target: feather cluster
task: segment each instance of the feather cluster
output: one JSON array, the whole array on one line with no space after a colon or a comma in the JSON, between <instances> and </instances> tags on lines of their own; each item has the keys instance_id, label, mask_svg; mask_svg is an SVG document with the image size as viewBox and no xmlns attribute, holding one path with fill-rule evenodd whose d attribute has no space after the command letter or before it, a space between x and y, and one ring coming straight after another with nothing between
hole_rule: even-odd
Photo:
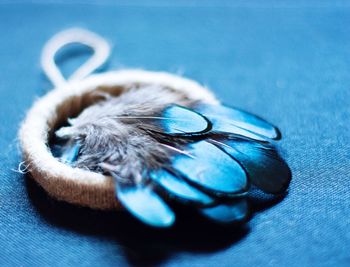
<instances>
[{"instance_id":1,"label":"feather cluster","mask_svg":"<svg viewBox=\"0 0 350 267\"><path fill-rule=\"evenodd\" d=\"M167 227L174 223L175 215L168 203L175 200L192 206L207 218L217 222L228 223L245 221L249 213L246 198L251 183L267 193L276 194L283 193L288 187L291 177L289 168L279 155L271 141L280 138L279 130L261 118L243 111L220 105L210 105L192 101L180 93L166 88L154 86L142 86L138 88L133 88L118 96L105 95L103 100L86 108L75 118L68 118L68 126L61 127L56 132L57 139L52 146L52 152L64 162L72 166L110 175L115 179L115 195L128 211L143 222L156 227Z\"/></svg>"}]
</instances>

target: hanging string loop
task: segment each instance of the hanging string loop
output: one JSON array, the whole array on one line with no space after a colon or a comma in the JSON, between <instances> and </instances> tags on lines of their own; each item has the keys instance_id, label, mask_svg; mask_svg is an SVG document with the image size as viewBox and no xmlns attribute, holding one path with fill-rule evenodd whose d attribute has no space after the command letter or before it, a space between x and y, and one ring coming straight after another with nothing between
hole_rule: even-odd
<instances>
[{"instance_id":1,"label":"hanging string loop","mask_svg":"<svg viewBox=\"0 0 350 267\"><path fill-rule=\"evenodd\" d=\"M52 83L57 87L66 83L67 83L55 61L55 57L60 49L70 44L76 43L85 45L89 47L93 50L93 55L68 78L68 81L83 79L105 63L110 55L111 49L109 43L102 37L90 31L78 28L73 28L61 32L52 37L45 45L41 57L41 63L43 70Z\"/></svg>"}]
</instances>

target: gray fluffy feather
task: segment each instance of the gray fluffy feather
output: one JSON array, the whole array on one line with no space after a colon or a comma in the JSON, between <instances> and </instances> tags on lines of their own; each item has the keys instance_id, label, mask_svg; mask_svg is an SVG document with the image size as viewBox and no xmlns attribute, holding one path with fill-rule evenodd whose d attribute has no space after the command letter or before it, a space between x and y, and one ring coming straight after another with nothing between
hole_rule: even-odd
<instances>
[{"instance_id":1,"label":"gray fluffy feather","mask_svg":"<svg viewBox=\"0 0 350 267\"><path fill-rule=\"evenodd\" d=\"M176 103L185 106L189 106L193 104L190 100L180 93L166 88L152 86L142 86L144 87L130 89L121 95L117 97L107 95L105 99L83 110L83 112L75 118L68 120L70 126L60 128L55 134L61 138L66 138L72 142L79 142L81 145L79 157L73 166L100 172L111 172L114 176L119 178L122 182L131 183L137 183L143 180L145 170L158 168L166 163L169 159L171 152L168 147L162 144L169 143L176 147L185 141L178 138L173 138L156 133L157 125L145 117L159 116L161 110L170 104Z\"/></svg>"}]
</instances>

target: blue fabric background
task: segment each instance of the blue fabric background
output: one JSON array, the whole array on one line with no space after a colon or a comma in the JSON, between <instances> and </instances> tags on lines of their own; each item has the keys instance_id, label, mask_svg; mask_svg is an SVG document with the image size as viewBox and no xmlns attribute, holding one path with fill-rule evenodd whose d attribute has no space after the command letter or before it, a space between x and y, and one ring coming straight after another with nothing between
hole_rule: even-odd
<instances>
[{"instance_id":1,"label":"blue fabric background","mask_svg":"<svg viewBox=\"0 0 350 267\"><path fill-rule=\"evenodd\" d=\"M32 4L19 1L1 1L0 6L0 150L0 266L176 266L350 266L350 9L349 2L321 1L278 2L184 1L99 1L88 1L84 4L74 1L36 1ZM97 32L115 44L110 69L132 67L181 73L210 87L225 102L261 115L280 127L284 137L281 145L282 153L291 166L293 178L288 195L280 201L266 201L254 204L255 215L245 228L223 228L205 225L185 211L180 217L179 224L174 231L155 231L141 225L124 213L94 211L58 202L50 198L30 178L14 171L21 160L16 138L18 127L26 112L36 98L45 94L52 87L40 72L39 59L42 46L55 32L73 26L81 26ZM62 62L65 72L74 69L79 61Z\"/></svg>"}]
</instances>

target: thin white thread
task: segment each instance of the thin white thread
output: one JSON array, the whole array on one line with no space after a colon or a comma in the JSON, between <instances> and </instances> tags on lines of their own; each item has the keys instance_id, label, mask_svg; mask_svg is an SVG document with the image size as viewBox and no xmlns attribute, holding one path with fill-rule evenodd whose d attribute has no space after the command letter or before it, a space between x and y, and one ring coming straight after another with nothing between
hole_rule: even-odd
<instances>
[{"instance_id":1,"label":"thin white thread","mask_svg":"<svg viewBox=\"0 0 350 267\"><path fill-rule=\"evenodd\" d=\"M26 163L27 162L24 161L20 162L17 168L18 169L10 169L13 171L17 173L24 174L28 173L29 172L30 164L26 165Z\"/></svg>"},{"instance_id":2,"label":"thin white thread","mask_svg":"<svg viewBox=\"0 0 350 267\"><path fill-rule=\"evenodd\" d=\"M61 32L52 37L45 45L41 57L41 64L44 71L47 76L54 85L57 86L64 84L67 82L55 62L55 56L60 49L69 44L78 43L85 45L92 48L94 53L90 59L81 66L70 76L68 80L79 80L84 78L90 74L99 67L105 63L109 56L111 48L107 41L105 39L94 33L83 29L73 28Z\"/></svg>"}]
</instances>

